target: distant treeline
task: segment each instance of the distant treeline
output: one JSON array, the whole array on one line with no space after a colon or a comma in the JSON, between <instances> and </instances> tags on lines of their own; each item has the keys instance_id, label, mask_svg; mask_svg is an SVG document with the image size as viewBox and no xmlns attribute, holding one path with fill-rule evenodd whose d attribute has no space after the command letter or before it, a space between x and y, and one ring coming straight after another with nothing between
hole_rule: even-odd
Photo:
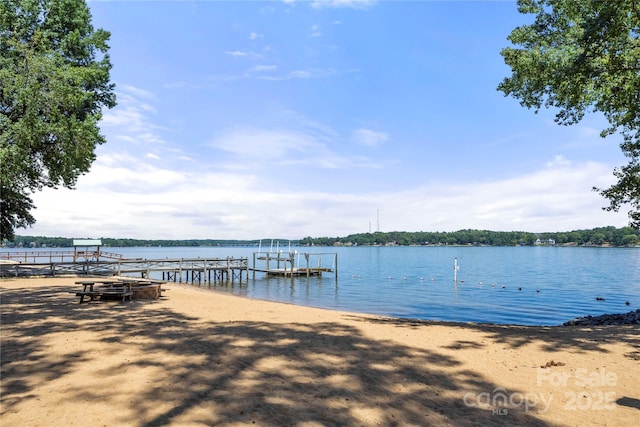
<instances>
[{"instance_id":1,"label":"distant treeline","mask_svg":"<svg viewBox=\"0 0 640 427\"><path fill-rule=\"evenodd\" d=\"M108 247L149 247L153 246L172 247L209 247L232 246L259 246L259 240L225 240L203 239L171 240L120 239L118 238L101 238L102 245ZM67 238L61 237L29 236L16 236L12 242L4 241L3 245L9 247L35 247L66 248L73 247L73 239L86 239L86 237ZM263 244L268 241L263 240Z\"/></svg>"},{"instance_id":2,"label":"distant treeline","mask_svg":"<svg viewBox=\"0 0 640 427\"><path fill-rule=\"evenodd\" d=\"M375 245L478 245L497 246L536 245L553 245L600 246L604 245L615 246L635 246L640 244L640 230L629 228L602 227L589 230L579 230L567 232L549 232L541 233L519 232L506 232L482 230L463 230L452 232L382 232L354 234L344 237L326 237L318 238L306 237L299 242L303 245L328 246Z\"/></svg>"},{"instance_id":3,"label":"distant treeline","mask_svg":"<svg viewBox=\"0 0 640 427\"><path fill-rule=\"evenodd\" d=\"M640 246L640 230L629 228L602 227L589 230L579 230L567 232L547 232L543 233L490 231L486 230L463 230L452 232L382 232L354 234L344 237L323 237L317 238L307 237L294 243L304 246L361 246L384 245L473 245L501 246L532 245L618 246ZM150 240L101 238L103 246L120 247L139 247L152 246L175 247L218 247L241 246L258 246L261 240L223 240L207 239L169 240ZM12 242L4 241L3 245L9 247L72 247L74 238L31 236L16 236ZM262 247L271 245L271 239L262 239ZM288 239L273 239L274 242L279 241L281 246Z\"/></svg>"}]
</instances>

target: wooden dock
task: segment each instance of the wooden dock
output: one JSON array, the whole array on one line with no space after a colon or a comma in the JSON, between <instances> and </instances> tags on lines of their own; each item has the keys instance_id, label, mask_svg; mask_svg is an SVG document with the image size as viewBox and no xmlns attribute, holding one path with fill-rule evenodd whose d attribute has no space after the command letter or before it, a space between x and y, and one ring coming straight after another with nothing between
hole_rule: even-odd
<instances>
[{"instance_id":1,"label":"wooden dock","mask_svg":"<svg viewBox=\"0 0 640 427\"><path fill-rule=\"evenodd\" d=\"M105 251L91 251L65 250L52 250L50 251L38 250L32 251L22 251L0 252L0 261L17 261L23 263L66 262L64 261L73 262L90 260L94 261L102 259L106 259L119 260L124 259L123 255Z\"/></svg>"},{"instance_id":2,"label":"wooden dock","mask_svg":"<svg viewBox=\"0 0 640 427\"><path fill-rule=\"evenodd\" d=\"M336 279L338 274L337 265L337 253L311 253L283 252L257 252L253 254L253 265L252 269L255 279L255 272L263 272L270 276L282 276L287 277L304 276L308 277L315 276L320 276L324 273L330 272L335 273Z\"/></svg>"},{"instance_id":3,"label":"wooden dock","mask_svg":"<svg viewBox=\"0 0 640 427\"><path fill-rule=\"evenodd\" d=\"M197 258L163 259L124 259L112 260L108 259L76 261L70 259L60 258L56 259L52 258L44 261L30 259L26 261L3 258L0 262L0 276L64 275L62 274L105 276L132 276L151 279L155 278L167 281L196 283L205 282L222 282L247 280L249 268L247 258L213 258L209 259Z\"/></svg>"},{"instance_id":4,"label":"wooden dock","mask_svg":"<svg viewBox=\"0 0 640 427\"><path fill-rule=\"evenodd\" d=\"M259 252L253 253L253 264L250 268L247 257L158 259L126 259L117 254L101 252L99 258L90 257L80 260L73 251L34 251L30 252L0 252L0 276L15 276L55 275L128 276L176 282L199 283L231 282L248 280L249 271L253 272L253 279L258 271L268 276L299 277L320 276L324 273L334 273L337 279L337 253Z\"/></svg>"}]
</instances>

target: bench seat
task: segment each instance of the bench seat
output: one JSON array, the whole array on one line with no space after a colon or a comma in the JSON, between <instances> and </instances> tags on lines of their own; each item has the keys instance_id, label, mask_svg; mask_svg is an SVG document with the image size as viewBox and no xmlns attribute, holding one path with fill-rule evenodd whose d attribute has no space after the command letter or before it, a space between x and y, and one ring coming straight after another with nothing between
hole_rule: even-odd
<instances>
[{"instance_id":1,"label":"bench seat","mask_svg":"<svg viewBox=\"0 0 640 427\"><path fill-rule=\"evenodd\" d=\"M80 303L83 303L85 297L90 297L91 302L98 297L109 296L115 296L122 297L122 302L124 302L128 296L130 301L133 294L131 290L124 288L110 288L108 289L104 289L91 291L75 292L76 296L80 296Z\"/></svg>"}]
</instances>

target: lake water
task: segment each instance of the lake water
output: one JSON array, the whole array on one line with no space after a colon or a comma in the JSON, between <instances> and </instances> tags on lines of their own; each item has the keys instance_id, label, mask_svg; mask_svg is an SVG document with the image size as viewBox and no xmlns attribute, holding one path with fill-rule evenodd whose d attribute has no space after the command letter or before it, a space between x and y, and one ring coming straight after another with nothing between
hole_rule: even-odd
<instances>
[{"instance_id":1,"label":"lake water","mask_svg":"<svg viewBox=\"0 0 640 427\"><path fill-rule=\"evenodd\" d=\"M198 286L252 298L283 302L292 304L408 318L532 325L557 325L579 316L626 312L640 307L640 248L514 247L339 247L335 248L281 247L285 252L338 253L338 276L326 272L322 277L298 278L266 277L264 273L249 274L249 280L230 284L202 284ZM250 267L256 247L195 248L103 248L107 251L145 259L180 258L249 257ZM454 262L457 258L458 267L457 284L454 280Z\"/></svg>"}]
</instances>

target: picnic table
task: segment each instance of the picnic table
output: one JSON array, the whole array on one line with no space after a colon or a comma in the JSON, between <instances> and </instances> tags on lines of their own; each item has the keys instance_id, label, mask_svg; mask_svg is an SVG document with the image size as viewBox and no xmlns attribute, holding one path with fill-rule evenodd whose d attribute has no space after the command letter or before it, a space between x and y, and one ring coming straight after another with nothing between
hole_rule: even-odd
<instances>
[{"instance_id":1,"label":"picnic table","mask_svg":"<svg viewBox=\"0 0 640 427\"><path fill-rule=\"evenodd\" d=\"M121 297L123 303L128 296L130 301L133 294L132 287L133 282L128 280L114 280L94 279L92 280L84 280L76 281L75 283L84 286L82 291L75 292L76 296L80 296L80 303L84 302L85 297L89 297L91 301L104 296L112 296ZM95 287L96 283L100 286Z\"/></svg>"},{"instance_id":2,"label":"picnic table","mask_svg":"<svg viewBox=\"0 0 640 427\"><path fill-rule=\"evenodd\" d=\"M121 297L123 303L127 298L131 300L133 296L142 299L156 299L161 297L163 292L167 290L162 288L163 281L146 279L126 278L120 277L107 279L95 278L75 281L75 283L83 287L82 291L75 292L75 295L80 297L80 303L84 302L86 297L91 301L98 298L103 299L107 297Z\"/></svg>"}]
</instances>

